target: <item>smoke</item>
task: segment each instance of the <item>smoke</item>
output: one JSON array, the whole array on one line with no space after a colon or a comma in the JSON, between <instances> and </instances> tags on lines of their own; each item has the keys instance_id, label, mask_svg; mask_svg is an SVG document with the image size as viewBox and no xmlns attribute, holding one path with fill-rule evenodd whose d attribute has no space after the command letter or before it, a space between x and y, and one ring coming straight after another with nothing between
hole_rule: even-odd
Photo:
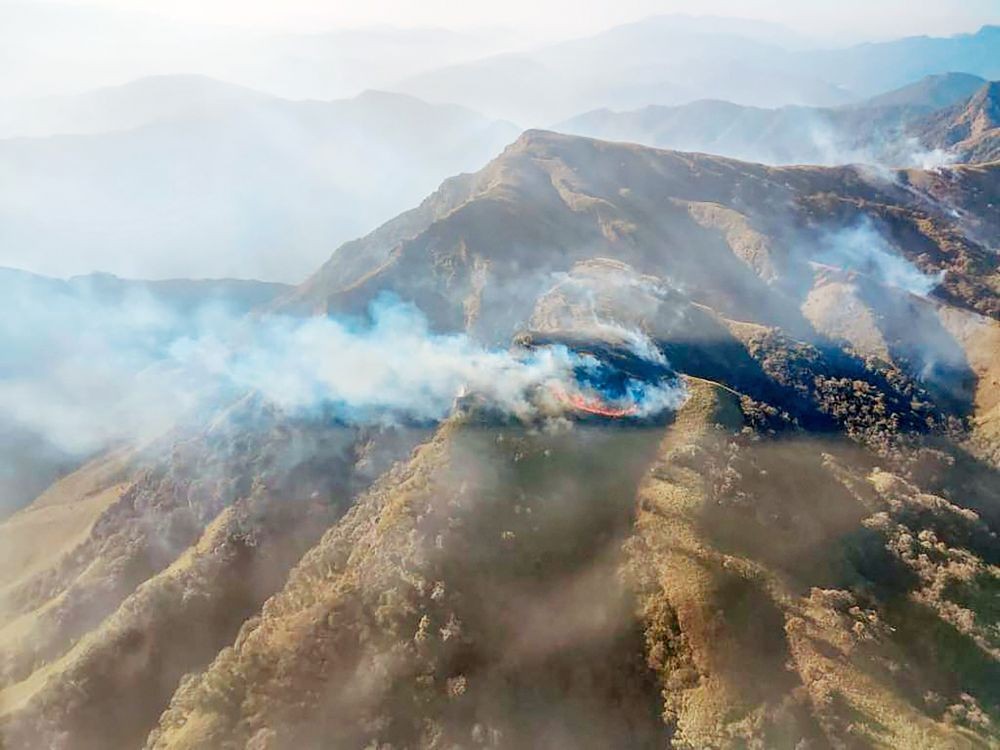
<instances>
[{"instance_id":1,"label":"smoke","mask_svg":"<svg viewBox=\"0 0 1000 750\"><path fill-rule=\"evenodd\" d=\"M779 160L773 163L796 161L832 166L847 164L859 164L887 170L894 168L914 168L928 170L954 163L958 160L958 155L942 148L929 148L917 138L899 132L899 126L887 125L873 129L860 139L854 131L856 123L842 123L835 125L817 120L817 125L808 130L809 146L794 159Z\"/></svg>"},{"instance_id":2,"label":"smoke","mask_svg":"<svg viewBox=\"0 0 1000 750\"><path fill-rule=\"evenodd\" d=\"M824 241L825 249L816 257L819 262L868 275L883 284L899 288L914 295L925 297L943 280L944 271L934 275L926 274L896 250L868 220L864 220L851 227L828 235Z\"/></svg>"},{"instance_id":3,"label":"smoke","mask_svg":"<svg viewBox=\"0 0 1000 750\"><path fill-rule=\"evenodd\" d=\"M218 304L180 312L139 291L110 304L85 290L78 293L18 298L19 316L5 315L0 326L0 344L7 355L0 376L0 415L67 452L85 455L115 442L151 439L187 418L196 419L249 391L289 414L358 423L431 422L446 418L459 395L473 393L491 408L519 418L529 418L553 399L548 395L556 382L573 391L584 389L580 376L601 366L595 357L560 345L520 349L489 348L464 334L433 334L424 315L415 306L384 296L371 305L368 320L275 316L247 319ZM684 394L675 380L649 384L630 377L614 396L631 404L630 413L644 417L677 405ZM662 354L637 333L624 344L634 355L663 365Z\"/></svg>"},{"instance_id":4,"label":"smoke","mask_svg":"<svg viewBox=\"0 0 1000 750\"><path fill-rule=\"evenodd\" d=\"M278 318L264 320L255 333L252 345L222 353L222 343L212 339L179 342L172 353L181 361L199 366L205 363L209 372L237 388L257 391L271 402L294 413L322 408L330 410L339 418L359 422L388 419L439 420L448 414L457 396L467 389L481 396L498 409L526 418L532 411L531 392L549 381L568 378L579 359L562 346L519 353L485 348L463 334L443 335L430 333L426 318L415 307L385 297L372 304L370 325L358 326L346 321L323 317L310 319Z\"/></svg>"},{"instance_id":5,"label":"smoke","mask_svg":"<svg viewBox=\"0 0 1000 750\"><path fill-rule=\"evenodd\" d=\"M137 439L151 437L193 405L202 389L191 383L185 383L181 372L171 371L165 353L173 340L219 326L233 317L224 306L207 305L185 314L159 301L142 289L129 289L120 299L110 300L91 285L47 288L34 276L21 279L5 279L5 308L0 316L0 346L4 355L0 371L0 414L4 420L45 438L50 444L67 453L84 454L126 437Z\"/></svg>"},{"instance_id":6,"label":"smoke","mask_svg":"<svg viewBox=\"0 0 1000 750\"><path fill-rule=\"evenodd\" d=\"M56 117L68 134L53 138L0 138L0 264L58 276L89 273L97 269L132 278L254 278L298 283L329 257L331 248L362 235L417 204L451 175L479 169L520 133L514 125L493 121L455 106L426 104L403 96L370 92L352 99L328 102L288 101L197 78L169 77L142 80L105 94L115 106L86 98ZM81 136L75 130L92 109L102 131ZM133 122L146 116L146 109L154 110L149 123L137 128Z\"/></svg>"},{"instance_id":7,"label":"smoke","mask_svg":"<svg viewBox=\"0 0 1000 750\"><path fill-rule=\"evenodd\" d=\"M917 139L912 137L904 140L907 146L905 158L899 161L899 166L911 166L924 170L933 170L956 163L958 159L958 154L939 148L929 149L920 144Z\"/></svg>"},{"instance_id":8,"label":"smoke","mask_svg":"<svg viewBox=\"0 0 1000 750\"><path fill-rule=\"evenodd\" d=\"M712 153L741 160L772 165L807 164L831 166L850 164L867 165L884 170L907 167L932 169L958 161L958 154L943 148L929 148L908 131L914 124L904 113L863 106L856 108L827 108L788 106L772 109L736 106L730 102L695 101L690 104L670 107L650 106L640 109L618 112L602 110L582 115L555 126L556 130L608 140L624 140L661 148Z\"/></svg>"}]
</instances>

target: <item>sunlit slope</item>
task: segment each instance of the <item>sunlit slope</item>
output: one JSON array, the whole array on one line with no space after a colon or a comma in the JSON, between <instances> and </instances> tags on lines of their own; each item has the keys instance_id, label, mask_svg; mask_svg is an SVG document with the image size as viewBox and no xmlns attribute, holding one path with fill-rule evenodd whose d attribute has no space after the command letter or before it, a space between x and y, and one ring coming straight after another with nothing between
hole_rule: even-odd
<instances>
[{"instance_id":1,"label":"sunlit slope","mask_svg":"<svg viewBox=\"0 0 1000 750\"><path fill-rule=\"evenodd\" d=\"M0 736L14 747L47 746L68 731L76 748L132 747L146 735L185 672L206 664L233 636L267 596L282 585L287 571L350 503L352 496L415 441L406 431L367 430L289 420L249 399L233 406L202 433L169 436L126 461L113 458L92 464L67 478L0 527L11 541L0 610Z\"/></svg>"},{"instance_id":2,"label":"sunlit slope","mask_svg":"<svg viewBox=\"0 0 1000 750\"><path fill-rule=\"evenodd\" d=\"M997 670L988 623L971 622L942 595L976 598L991 577L989 531L973 513L881 469L877 456L845 439L816 440L796 431L770 437L752 403L716 383L689 378L690 398L666 428L625 429L614 424L537 429L483 425L468 415L445 426L409 463L385 476L294 570L284 591L273 597L204 674L185 680L148 744L157 748L382 746L436 748L465 743L519 747L659 747L826 746L950 748L987 746ZM919 554L920 544L933 539L941 555L932 562Z\"/></svg>"},{"instance_id":3,"label":"sunlit slope","mask_svg":"<svg viewBox=\"0 0 1000 750\"><path fill-rule=\"evenodd\" d=\"M852 168L778 168L532 132L479 173L454 178L414 210L340 250L306 283L275 305L281 311L367 314L371 301L392 294L427 314L433 328L517 351L564 345L620 370L629 351L655 377L678 373L688 399L644 421L564 399L519 421L465 395L431 432L347 428L325 413L300 421L249 398L197 433L167 436L126 474L103 512L82 488L69 502L92 529L64 539L51 562L22 551L3 591L5 624L31 636L0 640L4 680L0 734L12 747L137 747L178 748L443 747L990 747L1000 722L996 611L1000 478L997 473L997 268L994 164L889 173Z\"/></svg>"},{"instance_id":4,"label":"sunlit slope","mask_svg":"<svg viewBox=\"0 0 1000 750\"><path fill-rule=\"evenodd\" d=\"M317 273L282 303L283 309L360 313L376 295L387 291L418 304L441 330L465 329L501 344L525 324L534 305L574 264L600 258L629 264L637 273L650 275L725 318L763 325L812 344L844 347L861 359L884 362L917 380L952 412L963 417L975 411L988 422L997 354L987 343L997 322L1000 273L994 247L1000 227L991 199L997 193L1000 165L992 164L894 172L853 167L768 167L705 155L671 152L531 131L479 173L449 180L423 204L364 238L341 247ZM679 326L673 338L687 336Z\"/></svg>"},{"instance_id":5,"label":"sunlit slope","mask_svg":"<svg viewBox=\"0 0 1000 750\"><path fill-rule=\"evenodd\" d=\"M205 673L183 684L149 741L152 748L194 748L259 743L264 747L390 744L432 748L468 741L530 747L542 737L554 747L740 747L752 742L767 747L986 747L995 735L997 644L990 601L997 584L995 473L952 441L948 398L937 401L889 358L867 359L848 342L815 346L768 326L726 319L651 275L640 275L618 261L595 259L578 265L538 300L521 342L578 341L598 352L627 330L644 330L687 377L688 399L666 427L556 420L527 426L494 425L472 413L454 418L408 465L387 475L304 559L286 586ZM863 304L891 342L895 328Z\"/></svg>"},{"instance_id":6,"label":"sunlit slope","mask_svg":"<svg viewBox=\"0 0 1000 750\"><path fill-rule=\"evenodd\" d=\"M436 746L475 739L524 746L545 737L556 746L645 746L663 741L666 729L659 721L655 685L641 663L641 644L625 590L617 575L621 543L630 528L635 487L657 442L658 430L561 429L545 434L522 427L500 428L458 420L447 425L404 467L389 474L303 559L284 588L203 675L183 684L150 744L156 747L212 747L256 741L270 747L363 746L374 740L405 746Z\"/></svg>"},{"instance_id":7,"label":"sunlit slope","mask_svg":"<svg viewBox=\"0 0 1000 750\"><path fill-rule=\"evenodd\" d=\"M996 707L996 645L979 641L989 622L965 628L953 617L959 613L938 595L947 585L974 597L980 594L976 576L995 581L987 527L962 507L938 497L919 494L913 486L873 466L872 456L840 441L818 440L795 434L771 441L740 425L752 423L733 394L700 386L667 434L650 475L639 490L636 535L628 544L629 569L636 579L649 667L661 678L665 721L675 726L673 747L740 747L756 742L765 747L937 747L986 747L994 731L979 702ZM941 545L941 558L931 562L921 555L919 537ZM979 535L981 556L947 545Z\"/></svg>"},{"instance_id":8,"label":"sunlit slope","mask_svg":"<svg viewBox=\"0 0 1000 750\"><path fill-rule=\"evenodd\" d=\"M848 247L856 234L871 235L871 243L905 259L908 280L931 285L936 299L997 316L998 259L991 249L997 224L989 205L1000 178L1000 166L958 167L938 172L873 170L862 167L770 167L701 154L679 153L530 130L481 172L449 180L419 207L341 249L286 302L302 309L357 311L382 289L417 301L441 328L469 327L486 335L509 331L549 283L548 274L567 270L574 262L597 257L616 259L683 287L694 299L732 317L802 328L805 322L792 312L812 282L812 263L846 265L886 281L898 267L878 264Z\"/></svg>"}]
</instances>

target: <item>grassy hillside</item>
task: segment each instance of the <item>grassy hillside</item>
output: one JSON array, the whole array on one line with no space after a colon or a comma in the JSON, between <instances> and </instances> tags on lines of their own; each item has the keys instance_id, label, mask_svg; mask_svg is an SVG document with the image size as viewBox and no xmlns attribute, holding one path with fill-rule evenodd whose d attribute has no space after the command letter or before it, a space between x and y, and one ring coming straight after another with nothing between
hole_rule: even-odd
<instances>
[{"instance_id":1,"label":"grassy hillside","mask_svg":"<svg viewBox=\"0 0 1000 750\"><path fill-rule=\"evenodd\" d=\"M0 539L28 530L56 552L46 561L14 543L0 594L0 736L10 747L151 748L489 747L868 748L987 748L998 743L1000 664L996 601L998 583L998 266L994 251L996 164L890 172L853 168L784 168L531 132L480 173L453 178L417 208L337 252L309 281L273 304L274 311L352 314L361 326L371 301L388 292L419 307L436 331L463 334L520 358L560 345L586 357L609 381L640 371L647 385L675 388L679 398L644 417L558 396L562 382L542 386L537 407L514 419L475 393L461 393L447 419L419 428L346 426L322 409L305 420L249 396L206 426L165 436L112 472L95 463L0 527Z\"/></svg>"}]
</instances>

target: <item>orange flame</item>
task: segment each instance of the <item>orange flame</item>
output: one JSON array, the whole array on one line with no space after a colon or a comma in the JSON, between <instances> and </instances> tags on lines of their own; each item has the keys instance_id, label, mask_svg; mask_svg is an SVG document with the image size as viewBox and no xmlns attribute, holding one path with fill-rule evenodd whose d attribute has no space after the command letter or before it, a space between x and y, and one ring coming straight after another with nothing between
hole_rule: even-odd
<instances>
[{"instance_id":1,"label":"orange flame","mask_svg":"<svg viewBox=\"0 0 1000 750\"><path fill-rule=\"evenodd\" d=\"M587 397L580 393L568 393L561 385L557 384L552 387L557 399L577 410L596 415L612 418L619 418L637 415L638 408L635 404L625 407L612 407L596 397Z\"/></svg>"}]
</instances>

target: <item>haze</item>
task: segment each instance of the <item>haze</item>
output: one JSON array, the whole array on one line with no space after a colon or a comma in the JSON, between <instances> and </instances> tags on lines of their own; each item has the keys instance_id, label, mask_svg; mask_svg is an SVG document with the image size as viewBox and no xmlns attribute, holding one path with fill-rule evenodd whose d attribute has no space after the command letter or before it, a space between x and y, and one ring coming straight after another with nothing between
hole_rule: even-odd
<instances>
[{"instance_id":1,"label":"haze","mask_svg":"<svg viewBox=\"0 0 1000 750\"><path fill-rule=\"evenodd\" d=\"M947 94L967 96L984 81L1000 76L1000 61L978 29L1000 19L996 0L937 2L844 2L633 0L581 4L567 0L456 3L379 0L367 3L159 0L33 1L0 2L0 265L58 277L102 271L133 278L223 277L299 283L337 248L415 205L451 175L479 170L525 129L538 128L714 153L768 163L838 163L856 161L928 167L942 157L931 149L878 149L843 138L825 115L794 122L780 149L754 142L754 129L731 128L726 143L654 134L580 117L601 109L622 111L716 99L747 107L842 107L941 73L962 71L968 78ZM887 39L858 53L850 46L867 39Z\"/></svg>"},{"instance_id":2,"label":"haze","mask_svg":"<svg viewBox=\"0 0 1000 750\"><path fill-rule=\"evenodd\" d=\"M388 24L404 27L443 27L459 29L503 27L560 34L591 32L651 15L680 13L756 19L783 24L802 32L817 35L842 35L851 39L914 34L943 34L974 29L996 16L998 5L994 0L944 0L932 3L915 3L904 0L883 0L874 3L861 0L764 0L750 4L742 0L628 0L581 3L570 0L511 0L502 3L479 0L459 4L445 0L373 0L369 2L325 2L321 0L294 0L278 3L262 0L94 0L90 2L46 2L36 2L55 14L65 12L59 5L147 12L180 22L234 26L275 31L315 32L318 27L352 27Z\"/></svg>"}]
</instances>

